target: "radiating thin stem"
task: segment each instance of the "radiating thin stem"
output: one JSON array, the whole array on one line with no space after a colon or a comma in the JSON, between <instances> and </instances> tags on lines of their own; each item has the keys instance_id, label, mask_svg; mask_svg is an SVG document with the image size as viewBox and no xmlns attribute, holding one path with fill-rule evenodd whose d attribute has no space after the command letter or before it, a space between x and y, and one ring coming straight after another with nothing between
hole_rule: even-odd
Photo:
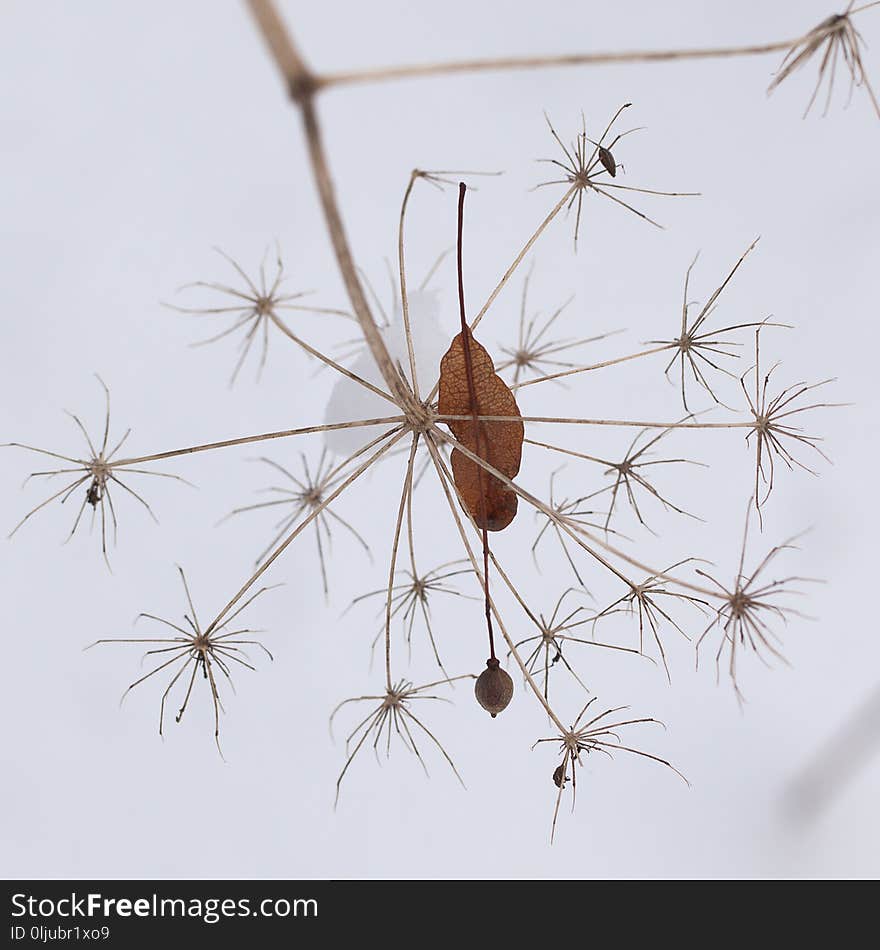
<instances>
[{"instance_id":1,"label":"radiating thin stem","mask_svg":"<svg viewBox=\"0 0 880 950\"><path fill-rule=\"evenodd\" d=\"M665 422L630 420L596 419L532 416L509 416L481 415L477 418L482 422L504 422L521 421L525 423L540 423L619 427L632 427L650 429L713 429L754 428L754 422L705 423L701 422ZM458 421L471 418L470 416L443 414L437 414L434 419L441 422Z\"/></svg>"},{"instance_id":2,"label":"radiating thin stem","mask_svg":"<svg viewBox=\"0 0 880 950\"><path fill-rule=\"evenodd\" d=\"M757 56L784 51L802 40L798 39L740 46L665 50L641 50L614 52L581 53L541 56L516 56L382 67L326 73L316 77L318 88L322 90L346 85L370 83L456 74L578 66L592 66L625 63L653 63L702 59L717 59L744 56Z\"/></svg>"},{"instance_id":3,"label":"radiating thin stem","mask_svg":"<svg viewBox=\"0 0 880 950\"><path fill-rule=\"evenodd\" d=\"M400 415L388 417L326 424L254 435L187 447L135 458L121 460L113 462L111 467L115 468L221 448L301 435L345 429L387 424L391 425L403 422L406 417Z\"/></svg>"},{"instance_id":4,"label":"radiating thin stem","mask_svg":"<svg viewBox=\"0 0 880 950\"><path fill-rule=\"evenodd\" d=\"M577 367L531 379L514 385L511 389L516 390L539 383L585 373L613 366L668 350L676 344L668 343L621 357L613 358L583 367Z\"/></svg>"}]
</instances>

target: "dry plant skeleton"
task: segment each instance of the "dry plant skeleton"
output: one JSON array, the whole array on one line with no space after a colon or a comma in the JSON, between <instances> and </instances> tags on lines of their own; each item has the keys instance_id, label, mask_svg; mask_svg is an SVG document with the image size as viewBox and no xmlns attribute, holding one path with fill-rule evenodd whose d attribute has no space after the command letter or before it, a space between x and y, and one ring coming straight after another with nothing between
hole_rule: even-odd
<instances>
[{"instance_id":1,"label":"dry plant skeleton","mask_svg":"<svg viewBox=\"0 0 880 950\"><path fill-rule=\"evenodd\" d=\"M465 309L462 243L465 172L413 170L400 208L396 276L405 349L402 359L391 356L387 320L377 321L352 254L328 163L317 106L321 92L354 84L459 72L787 54L773 87L815 58L830 87L840 61L878 107L864 71L854 17L875 3L848 9L795 39L728 48L512 58L321 74L307 66L272 0L249 0L248 5L301 119L314 182L351 310L307 307L301 293L284 291L281 256L252 277L231 257L239 286L199 281L194 288L222 295L222 303L177 308L206 322L227 321L207 342L241 334L233 380L255 344L261 346L260 369L266 362L270 332L276 332L382 410L342 420L227 438L118 459L122 440L108 452L109 400L101 448L83 459L9 442L60 460L71 467L35 475L69 475L66 486L27 514L21 523L52 501L85 490L75 527L87 504L101 513L102 547L106 555L105 505L115 532L116 517L109 489L117 484L147 504L118 478L120 474L158 474L153 463L281 440L293 450L317 436L343 431L361 439L337 461L303 462L302 475L269 461L286 480L275 499L234 510L274 508L283 516L254 567L206 626L198 622L190 597L184 627L146 614L175 632L169 639L98 640L148 644L159 664L128 689L166 670L171 677L160 702L160 728L173 686L185 683L178 719L184 714L198 675L209 683L217 739L221 706L219 682L230 682L234 665L253 669L244 648L263 648L249 629L229 629L235 619L265 588L258 585L303 533L314 532L325 593L330 523L336 523L367 548L363 537L331 507L380 463L385 486L406 460L389 507L383 587L363 597L382 596L383 681L336 706L331 720L369 702L370 713L350 725L336 793L361 749L402 745L422 761L422 745L432 746L459 775L425 717L456 681L475 680L476 699L494 718L512 700L513 682L495 651L498 635L513 672L553 727L562 756L552 778L557 789L552 825L554 832L562 793L586 753L624 751L671 766L665 759L623 743L618 731L656 720L615 718L620 706L585 720L593 698L567 727L550 699L549 678L557 666L570 672L579 693L592 687L589 672L575 669L570 653L591 646L643 656L652 642L668 675L670 670L660 628L689 637L686 621L674 609L709 612L713 618L696 643L721 630L716 662L729 649L728 671L736 689L742 648L781 656L770 622L795 614L777 600L797 578L765 582L761 572L790 544L778 545L748 577L744 573L745 542L737 577L728 588L700 569L684 574L689 557L661 570L644 562L611 527L624 499L643 525L642 499L650 499L669 515L685 513L653 484L652 472L668 465L684 476L690 457L651 457L674 436L682 443L708 431L745 436L754 453L753 503L760 513L776 483L775 463L806 469L794 451L819 450L818 439L800 427L817 410L832 404L803 400L819 384L796 383L773 396L758 346L769 319L734 318L715 330L709 324L722 292L755 246L750 245L693 320L689 316L687 269L679 335L583 366L570 361L572 350L612 334L550 338L565 303L541 323L527 316L524 290L516 345L503 347L497 360L475 336L501 293L557 218L574 208L574 240L578 241L584 198L594 193L655 225L630 199L691 192L658 192L624 183L618 143L636 129L613 132L623 104L596 140L588 137L586 120L570 145L549 127L562 155L548 160L559 175L543 183L563 192L529 233L479 309L469 317ZM405 230L411 202L422 182L437 187L442 201L458 183L458 292L461 327L438 366L420 375L413 323L417 317L407 283ZM535 386L602 373L663 354L680 387L684 418L592 418L577 414L578 400L566 393L566 414L531 414L529 408ZM547 619L530 607L527 578L513 575L488 537L511 526L521 506L543 522L540 537L551 530L579 584L603 578L623 587L605 608L564 607L574 592L564 591ZM440 660L444 629L429 613L428 597L465 591L483 601L490 657L479 678L471 671L448 675ZM325 314L354 320L378 374L370 380L308 342L301 324ZM441 566L427 571L418 566L413 492L423 472L444 515L423 533L446 534L456 550ZM392 646L392 621L401 618L409 644L416 616L421 614L442 679L414 688ZM569 498L536 495L526 488L529 461L547 453L564 454L579 487ZM596 429L620 433L622 452L607 459L566 442ZM608 629L611 616L637 619L637 642L611 643L572 633ZM746 407L735 412L718 393L728 377L739 378ZM729 366L754 329L755 364L739 376ZM599 510L583 506L593 499L608 500Z\"/></svg>"}]
</instances>

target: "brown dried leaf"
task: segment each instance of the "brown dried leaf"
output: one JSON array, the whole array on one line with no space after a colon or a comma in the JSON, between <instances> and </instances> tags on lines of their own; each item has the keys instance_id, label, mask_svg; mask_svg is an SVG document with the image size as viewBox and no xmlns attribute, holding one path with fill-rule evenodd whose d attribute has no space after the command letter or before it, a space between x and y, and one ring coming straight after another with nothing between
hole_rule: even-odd
<instances>
[{"instance_id":1,"label":"brown dried leaf","mask_svg":"<svg viewBox=\"0 0 880 950\"><path fill-rule=\"evenodd\" d=\"M496 478L455 448L450 456L454 479L467 509L479 527L499 532L511 523L517 512L517 495ZM481 422L477 425L470 419L448 421L448 425L455 438L472 452L511 479L517 475L521 461L524 427L521 421L501 421ZM497 374L489 353L468 332L477 415L520 416L520 412L512 392ZM470 416L474 413L468 386L464 344L460 332L453 340L440 365L439 410L441 415Z\"/></svg>"}]
</instances>

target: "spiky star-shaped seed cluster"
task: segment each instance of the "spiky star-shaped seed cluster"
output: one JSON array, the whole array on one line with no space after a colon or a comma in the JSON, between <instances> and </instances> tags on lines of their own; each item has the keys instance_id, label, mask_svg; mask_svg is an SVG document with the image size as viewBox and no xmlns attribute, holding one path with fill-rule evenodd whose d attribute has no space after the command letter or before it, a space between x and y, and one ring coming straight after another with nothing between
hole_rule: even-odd
<instances>
[{"instance_id":1,"label":"spiky star-shaped seed cluster","mask_svg":"<svg viewBox=\"0 0 880 950\"><path fill-rule=\"evenodd\" d=\"M373 736L372 747L378 758L378 751L384 736L386 756L390 755L392 736L396 735L406 749L415 755L427 774L427 768L418 746L415 736L419 734L428 739L440 752L460 783L465 786L453 761L437 738L412 711L409 707L412 702L423 699L444 702L449 702L448 698L425 692L435 687L450 684L465 679L472 680L476 678L471 673L414 687L409 681L401 680L381 694L352 697L338 704L330 716L331 736L334 717L348 704L364 702L379 702L368 715L356 725L346 738L345 746L347 758L336 782L336 802L338 803L342 782L352 762L369 737Z\"/></svg>"},{"instance_id":2,"label":"spiky star-shaped seed cluster","mask_svg":"<svg viewBox=\"0 0 880 950\"><path fill-rule=\"evenodd\" d=\"M880 118L880 105L866 74L862 59L863 38L852 22L852 17L857 13L878 5L878 0L855 7L855 0L850 0L843 13L834 14L826 18L793 45L786 54L768 89L768 94L772 92L792 74L805 65L822 51L816 83L803 115L807 116L815 103L824 79L828 78L826 100L823 115L827 114L830 107L838 63L842 62L850 77L847 101L848 106L856 87L863 87L867 93L876 114Z\"/></svg>"},{"instance_id":3,"label":"spiky star-shaped seed cluster","mask_svg":"<svg viewBox=\"0 0 880 950\"><path fill-rule=\"evenodd\" d=\"M372 561L372 555L368 544L357 530L325 503L327 495L344 479L339 466L334 465L323 449L313 474L305 454L300 452L302 474L298 477L279 463L264 456L258 459L286 477L289 484L283 487L273 486L264 490L278 496L272 500L239 507L230 512L223 520L242 513L267 509L280 510L285 512L275 526L276 534L255 560L259 566L303 515L314 514L313 520L317 552L325 598L329 596L326 556L333 544L332 523L341 526L358 542Z\"/></svg>"},{"instance_id":4,"label":"spiky star-shaped seed cluster","mask_svg":"<svg viewBox=\"0 0 880 950\"><path fill-rule=\"evenodd\" d=\"M597 697L593 697L584 706L569 730L561 729L559 735L538 739L532 748L542 743L551 742L558 743L562 756L560 763L553 772L552 779L558 790L555 803L551 827L551 843L554 838L559 809L564 790L570 776L572 784L572 810L574 809L576 794L576 766L582 765L581 755L599 752L613 759L614 751L623 751L655 761L667 767L688 784L686 777L668 761L650 753L621 744L617 731L622 728L641 724L655 724L664 726L659 720L649 717L610 721L606 718L629 708L624 706L610 708L580 724Z\"/></svg>"},{"instance_id":5,"label":"spiky star-shaped seed cluster","mask_svg":"<svg viewBox=\"0 0 880 950\"><path fill-rule=\"evenodd\" d=\"M531 552L536 568L540 570L538 559L538 547L548 531L553 533L574 576L581 587L587 589L570 548L570 540L563 528L574 530L585 528L595 528L616 534L613 530L609 528L597 510L582 507L583 503L595 493L571 499L566 497L558 501L556 495L555 481L562 469L556 469L550 475L548 499L549 514L539 510L535 512L536 519L543 523L531 547ZM599 521L588 520L599 514ZM525 440L531 444L542 444Z\"/></svg>"},{"instance_id":6,"label":"spiky star-shaped seed cluster","mask_svg":"<svg viewBox=\"0 0 880 950\"><path fill-rule=\"evenodd\" d=\"M638 615L638 653L645 656L645 621L658 650L667 678L671 684L671 675L660 631L665 621L688 641L689 636L670 612L673 603L689 604L702 610L709 606L707 601L684 590L669 589L668 580L676 569L697 559L686 558L630 587L628 591L590 619L594 625L604 618L623 612ZM665 601L667 607L660 606Z\"/></svg>"},{"instance_id":7,"label":"spiky star-shaped seed cluster","mask_svg":"<svg viewBox=\"0 0 880 950\"><path fill-rule=\"evenodd\" d=\"M234 270L245 285L239 288L215 282L197 281L184 285L181 290L196 289L209 290L222 295L233 302L223 306L189 307L168 304L170 308L180 313L212 319L226 319L231 322L220 332L194 344L200 346L211 344L241 331L241 338L238 345L239 353L229 383L234 384L255 342L259 339L262 344L257 373L259 379L267 362L270 329L272 325L296 342L300 342L280 319L285 311L293 311L341 316L350 319L352 314L342 310L293 303L307 296L312 292L284 293L282 289L285 279L284 268L279 248L276 247L274 275L268 272L266 264L267 251L260 265L258 279L252 280L237 261L218 248L214 248Z\"/></svg>"},{"instance_id":8,"label":"spiky star-shaped seed cluster","mask_svg":"<svg viewBox=\"0 0 880 950\"><path fill-rule=\"evenodd\" d=\"M415 568L398 572L399 579L391 587L391 619L400 617L403 625L408 655L411 661L412 635L417 618L421 616L437 664L445 673L431 619L431 601L435 595L442 594L471 600L478 599L457 589L452 579L466 575L473 575L472 567L460 567L467 561L459 559L438 566L419 575ZM387 597L388 588L383 587L355 597L347 610L365 600L380 596ZM385 632L383 623L371 646L371 654ZM380 613L386 613L384 605Z\"/></svg>"},{"instance_id":9,"label":"spiky star-shaped seed cluster","mask_svg":"<svg viewBox=\"0 0 880 950\"><path fill-rule=\"evenodd\" d=\"M640 509L637 490L659 502L663 508L690 517L695 517L663 496L647 477L656 466L683 464L705 466L701 463L685 458L654 458L650 452L658 443L677 428L677 424L672 424L654 435L650 434L655 430L643 429L631 440L621 461L614 461L533 440L525 440L530 444L604 467L603 475L611 479L610 483L577 499L574 503L576 505L610 493L610 501L601 525L604 532L609 532L619 497L624 497L641 525L651 531ZM591 511L582 513L595 514ZM566 512L570 515L577 512Z\"/></svg>"},{"instance_id":10,"label":"spiky star-shaped seed cluster","mask_svg":"<svg viewBox=\"0 0 880 950\"><path fill-rule=\"evenodd\" d=\"M541 321L540 310L529 317L527 300L532 268L524 280L517 336L515 343L500 346L498 351L506 357L495 366L498 373L511 370L510 388L515 391L526 376L538 378L561 371L576 371L585 368L561 357L584 346L602 341L621 331L612 331L587 337L573 338L557 338L549 336L559 318L564 314L574 298L570 297Z\"/></svg>"},{"instance_id":11,"label":"spiky star-shaped seed cluster","mask_svg":"<svg viewBox=\"0 0 880 950\"><path fill-rule=\"evenodd\" d=\"M755 469L754 502L760 518L761 507L768 499L774 487L775 463L778 458L790 471L797 467L812 475L817 473L795 456L793 450L797 444L807 447L829 462L830 460L820 447L821 438L808 435L794 423L801 414L818 409L840 407L845 404L820 402L806 405L797 403L806 394L835 381L831 378L815 383L795 382L773 396L768 392L771 376L779 364L774 364L762 377L760 358L760 328L755 333L755 364L741 376L741 386L753 418L746 436L747 444L754 439L755 449ZM753 388L751 394L746 380L753 375ZM761 493L761 482L765 484L765 492Z\"/></svg>"},{"instance_id":12,"label":"spiky star-shaped seed cluster","mask_svg":"<svg viewBox=\"0 0 880 950\"><path fill-rule=\"evenodd\" d=\"M87 488L66 541L75 535L87 506L91 507L91 522L93 528L96 517L100 512L101 551L107 568L111 569L107 540L107 524L111 523L113 543L117 541L118 521L111 488L117 486L135 499L146 509L153 521L158 523L156 516L148 502L121 479L120 475L144 475L174 479L188 484L186 480L172 474L143 469L126 459L119 460L115 457L131 433L130 427L108 452L110 425L110 391L102 379L96 376L105 394L105 417L100 449L96 449L87 429L76 414L67 412L84 438L90 453L87 458L79 458L17 442L5 443L5 447L16 447L68 463L73 467L31 473L26 480L33 478L53 479L59 476L67 476L67 484L28 512L15 526L9 534L10 538L34 515L57 499L63 504L81 487Z\"/></svg>"},{"instance_id":13,"label":"spiky star-shaped seed cluster","mask_svg":"<svg viewBox=\"0 0 880 950\"><path fill-rule=\"evenodd\" d=\"M538 631L537 635L527 637L514 644L515 648L536 644L525 657L525 666L530 674L540 676L544 697L549 701L549 681L552 670L560 663L581 687L589 691L584 681L574 669L564 651L568 644L579 644L633 654L635 649L576 636L571 632L593 621L590 616L582 616L588 609L582 604L570 610L562 616L563 604L569 596L578 592L577 588L569 588L560 595L548 619L544 614L529 615Z\"/></svg>"},{"instance_id":14,"label":"spiky star-shaped seed cluster","mask_svg":"<svg viewBox=\"0 0 880 950\"><path fill-rule=\"evenodd\" d=\"M728 587L707 572L697 568L697 573L709 580L720 592L721 600L711 621L697 641L697 663L700 648L707 637L715 631L720 631L721 637L715 656L716 675L720 677L721 662L724 652L728 653L727 672L738 699L742 701L743 695L739 687L737 666L741 650L748 649L768 666L768 656L784 663L788 663L781 651L781 640L772 627L772 621L786 623L793 617L808 619L806 614L791 606L791 598L802 596L803 591L791 585L806 583L817 583L818 579L793 575L767 581L763 576L767 569L782 553L796 549L793 538L773 547L749 574L744 571L751 510L751 502L746 517L738 569L732 584Z\"/></svg>"},{"instance_id":15,"label":"spiky star-shaped seed cluster","mask_svg":"<svg viewBox=\"0 0 880 950\"><path fill-rule=\"evenodd\" d=\"M540 159L561 169L564 177L540 183L537 188L558 185L567 185L568 189L562 201L568 210L576 206L574 234L574 245L576 250L579 233L583 200L585 195L591 192L608 198L659 229L663 226L616 195L619 191L671 197L697 196L698 193L660 191L626 185L610 180L616 178L618 169L624 168L615 159L612 150L622 138L641 129L630 129L615 136L610 142L605 142L616 120L632 103L624 103L614 115L597 142L587 136L585 119L582 115L582 126L573 143L567 147L552 125L549 118L545 115L550 132L564 154L564 160L554 159Z\"/></svg>"},{"instance_id":16,"label":"spiky star-shaped seed cluster","mask_svg":"<svg viewBox=\"0 0 880 950\"><path fill-rule=\"evenodd\" d=\"M710 384L707 377L710 369L734 379L738 378L730 370L719 364L719 360L737 358L736 348L742 344L729 339L728 335L738 330L768 326L781 327L786 325L765 320L739 323L717 328L707 329L706 324L716 308L718 299L748 255L757 246L757 238L741 256L723 281L710 296L695 318L689 322L689 307L693 305L688 298L688 287L691 273L697 261L696 256L686 271L682 308L680 335L672 340L651 340L646 343L664 345L675 351L664 371L668 379L675 362L679 362L681 399L685 411L690 412L687 400L686 382L688 368L695 383L707 393L717 405L725 406Z\"/></svg>"},{"instance_id":17,"label":"spiky star-shaped seed cluster","mask_svg":"<svg viewBox=\"0 0 880 950\"><path fill-rule=\"evenodd\" d=\"M233 691L232 668L235 664L255 672L244 647L258 648L272 661L272 653L252 635L263 632L249 628L228 629L230 624L260 595L271 588L263 587L247 599L221 622L216 621L203 628L198 619L183 568L178 568L185 592L189 613L184 615L185 627L150 613L141 613L137 617L148 619L172 629L178 635L171 637L137 638L105 638L97 640L86 649L102 644L115 643L153 645L143 656L158 660L158 665L129 685L121 698L121 703L131 690L165 670L172 676L160 698L159 735L163 736L165 704L178 681L186 684L175 720L181 722L190 700L198 675L209 685L214 715L214 738L218 751L222 755L219 739L220 713L224 711L218 684L218 670Z\"/></svg>"}]
</instances>

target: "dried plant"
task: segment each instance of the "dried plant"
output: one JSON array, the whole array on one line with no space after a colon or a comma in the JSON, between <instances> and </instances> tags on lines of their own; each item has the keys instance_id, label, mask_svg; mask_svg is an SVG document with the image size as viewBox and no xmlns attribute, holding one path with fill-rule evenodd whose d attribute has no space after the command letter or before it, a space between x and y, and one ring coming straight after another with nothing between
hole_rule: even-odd
<instances>
[{"instance_id":1,"label":"dried plant","mask_svg":"<svg viewBox=\"0 0 880 950\"><path fill-rule=\"evenodd\" d=\"M177 633L166 639L97 641L157 644L147 652L162 662L128 689L165 670L172 676L160 702L160 732L165 702L176 683L188 683L177 719L184 714L198 672L210 683L217 739L221 706L216 673L231 684L232 663L251 668L242 647L262 647L249 630L228 627L265 588L256 585L301 534L314 529L326 594L329 525L342 525L366 548L366 541L330 507L383 460L382 488L398 477L388 509L387 568L384 587L355 599L384 596L384 688L340 702L330 719L357 702L373 704L349 734L336 794L356 755L368 743L389 753L393 735L422 762L421 744L434 745L458 777L452 759L432 732L416 700L442 700L434 689L474 679L477 702L494 717L511 701L513 682L496 654L496 635L529 694L552 723L556 735L537 742L559 742L562 758L552 777L558 791L553 817L554 829L564 787L584 753L626 751L671 766L666 760L621 743L617 731L656 719L613 719L617 706L583 722L593 698L567 729L550 700L549 677L558 664L570 673L580 697L592 678L568 662L571 644L646 654L646 627L669 674L661 627L689 636L677 608L715 612L697 645L718 628L723 634L716 661L730 649L729 672L735 684L736 651L744 645L779 656L768 621L797 614L777 601L798 578L764 582L759 575L788 544L774 548L750 575L744 576L745 543L732 589L699 570L697 583L680 576L686 558L660 571L626 548L610 524L623 498L643 525L642 497L657 501L670 518L686 510L664 496L652 482L652 467L671 464L683 477L691 457L651 458L661 440L708 431L744 434L756 453L754 503L760 512L774 486L774 459L793 469L807 467L792 454L799 444L819 452L818 439L798 428L805 413L834 404L799 401L819 384L795 384L772 396L760 366L759 335L768 320L736 322L714 330L706 326L720 295L752 249L751 244L693 321L688 318L688 268L679 336L583 366L560 356L609 336L548 339L564 305L542 322L528 317L524 290L516 344L493 355L476 336L499 296L555 220L575 208L574 237L577 243L584 196L595 192L656 225L620 194L683 195L621 184L615 149L628 131L612 133L622 105L596 141L588 137L585 120L570 147L550 128L564 158L549 159L561 176L541 185L562 186L563 194L528 235L478 311L468 311L464 297L464 172L413 170L400 207L394 297L399 287L401 350L391 345L395 320L376 320L348 242L330 172L315 101L322 90L356 83L434 74L510 68L760 55L793 49L777 83L827 44L819 75L832 78L840 54L856 84L866 84L852 17L866 7L852 9L798 39L741 47L486 60L330 74L315 74L303 60L271 0L249 0L249 6L300 116L319 200L352 312L305 306L301 294L282 291L283 265L277 252L273 273L262 266L255 280L228 257L243 287L200 282L192 286L229 297L222 306L178 308L188 313L231 321L212 340L241 333L234 379L256 340L262 343L261 367L266 362L270 324L357 394L350 418L242 436L115 460L119 445L108 453L109 406L102 447L83 460L21 445L76 466L42 475L70 474L75 480L24 517L88 484L84 505L101 508L103 538L105 497L116 528L109 488L119 473L164 474L142 466L271 441L303 440L343 432L361 439L332 464L325 455L301 477L270 461L289 481L274 499L235 510L282 509L275 536L239 588L206 626L200 626L187 591L186 627L148 615ZM420 364L406 265L406 219L418 182L429 183L446 202L449 185L458 185L457 275L460 327L440 360ZM536 385L610 370L663 353L667 374L678 364L684 419L590 418L579 414L577 399L566 395L567 415L530 415L528 403ZM416 688L402 675L391 633L393 618L401 618L409 645L415 620L421 614L437 664L445 631L428 612L429 596L460 593L447 583L466 572L478 581L490 655L482 674L460 673ZM562 593L548 619L531 609L528 577L512 575L492 538L511 527L521 505L544 522L532 550L548 530L555 535L579 584L611 581L625 592L599 611L562 607L571 590ZM687 374L712 400L714 410L731 412L716 393L708 372L732 375L722 363L736 355L735 331L755 328L755 365L740 377L748 412L709 421L689 408ZM288 311L344 315L356 321L364 345L352 366L315 348L281 318ZM521 483L520 465L536 448L568 456L579 485L598 468L609 483L557 501L551 475L549 497L536 496ZM549 428L551 434L600 428L637 433L617 462L559 443L563 437L532 438ZM592 632L614 615L638 622L638 647L600 642L571 634L589 624ZM420 523L413 512L413 489L423 474L444 514ZM433 563L442 565L424 573L416 564L416 537L430 536ZM457 550L448 558L433 555L449 535ZM609 507L598 514L582 505L601 495ZM370 373L357 371L367 353Z\"/></svg>"},{"instance_id":2,"label":"dried plant","mask_svg":"<svg viewBox=\"0 0 880 950\"><path fill-rule=\"evenodd\" d=\"M551 473L549 483L548 504L551 514L545 514L540 510L535 511L536 520L543 523L531 547L531 552L536 568L540 571L537 554L538 548L543 538L550 532L554 535L567 562L580 586L586 587L571 550L567 535L559 525L565 524L568 529L595 528L603 530L607 533L618 533L607 526L607 519L603 519L600 513L592 508L588 509L580 507L591 495L582 496L577 498L556 500L554 482L561 469L557 469ZM599 521L586 520L599 514ZM529 444L543 444L525 440Z\"/></svg>"},{"instance_id":3,"label":"dried plant","mask_svg":"<svg viewBox=\"0 0 880 950\"><path fill-rule=\"evenodd\" d=\"M602 528L608 532L619 496L623 495L639 521L644 527L648 527L638 503L637 490L640 490L660 503L666 509L694 517L664 497L647 478L654 466L663 465L685 464L702 465L694 460L683 458L657 459L652 457L651 449L681 423L669 426L653 436L651 429L642 429L629 444L622 460L615 462L534 440L527 440L530 444L594 463L604 467L603 476L612 478L609 484L578 499L578 504L609 492L611 496Z\"/></svg>"}]
</instances>

